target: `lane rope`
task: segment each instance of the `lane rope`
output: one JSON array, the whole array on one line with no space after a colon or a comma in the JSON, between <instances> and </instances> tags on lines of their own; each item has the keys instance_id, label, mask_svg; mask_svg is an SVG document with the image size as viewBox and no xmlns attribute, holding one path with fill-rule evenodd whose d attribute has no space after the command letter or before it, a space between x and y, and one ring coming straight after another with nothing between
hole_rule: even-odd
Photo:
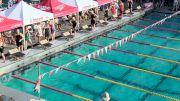
<instances>
[{"instance_id":1,"label":"lane rope","mask_svg":"<svg viewBox=\"0 0 180 101\"><path fill-rule=\"evenodd\" d=\"M145 57L154 59L164 61L175 64L180 64L180 62L173 60L166 59L158 57L148 55L134 52L130 52L130 51L123 50L112 48L112 50L113 50L126 53L136 55ZM100 47L104 47L99 45L98 45L87 42L83 43L86 44L88 44L92 46Z\"/></svg>"},{"instance_id":2,"label":"lane rope","mask_svg":"<svg viewBox=\"0 0 180 101\"><path fill-rule=\"evenodd\" d=\"M82 97L78 95L72 94L68 92L54 88L43 84L40 84L40 86L41 86L48 89L58 92L59 92L66 95L71 96L78 99L85 101L94 101L87 98L83 97ZM13 78L21 80L32 84L36 84L37 83L23 78L21 78L15 75L12 75Z\"/></svg>"},{"instance_id":3,"label":"lane rope","mask_svg":"<svg viewBox=\"0 0 180 101\"><path fill-rule=\"evenodd\" d=\"M129 42L135 43L143 45L151 46L155 47L160 48L171 50L180 52L180 49L173 48L164 46L156 45L157 44L144 43L146 42L141 42L130 40ZM111 36L103 35L99 35L107 38L109 38L119 40L121 40L121 38L119 38Z\"/></svg>"},{"instance_id":4,"label":"lane rope","mask_svg":"<svg viewBox=\"0 0 180 101\"><path fill-rule=\"evenodd\" d=\"M61 68L64 70L67 70L72 72L72 70L74 74L75 73L89 77L94 78L94 79L99 80L110 83L115 84L121 86L125 86L123 87L129 88L143 92L149 93L149 94L161 97L167 99L175 101L180 101L178 99L174 98L164 95L157 93L147 90L137 87L131 86L133 85L126 84L112 80L100 77L91 75L90 74L86 74L81 72L76 71L65 68ZM56 68L59 68L59 66L55 66L55 65L43 62L39 62L41 63L52 66ZM83 99L85 99L79 96L75 95L74 97L76 97L80 99L80 98ZM87 98L86 100L88 101Z\"/></svg>"},{"instance_id":5,"label":"lane rope","mask_svg":"<svg viewBox=\"0 0 180 101\"><path fill-rule=\"evenodd\" d=\"M180 39L176 38L167 37L163 36L160 36L152 34L147 34L141 33L141 35L143 35L153 37L159 38L172 40L179 41L180 41ZM134 33L136 32L126 30L118 29L118 31L128 32L130 33Z\"/></svg>"}]
</instances>

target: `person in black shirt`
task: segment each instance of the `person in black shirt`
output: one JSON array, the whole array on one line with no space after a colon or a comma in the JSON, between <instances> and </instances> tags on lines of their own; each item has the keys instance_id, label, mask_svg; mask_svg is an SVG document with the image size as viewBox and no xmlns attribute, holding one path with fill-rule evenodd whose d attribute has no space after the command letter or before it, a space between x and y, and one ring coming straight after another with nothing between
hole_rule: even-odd
<instances>
[{"instance_id":1,"label":"person in black shirt","mask_svg":"<svg viewBox=\"0 0 180 101\"><path fill-rule=\"evenodd\" d=\"M93 30L95 27L96 22L95 17L96 19L96 15L92 10L91 15L91 25Z\"/></svg>"},{"instance_id":2,"label":"person in black shirt","mask_svg":"<svg viewBox=\"0 0 180 101\"><path fill-rule=\"evenodd\" d=\"M76 33L76 27L77 23L76 20L76 16L72 16L71 22L70 22L72 26L71 33Z\"/></svg>"},{"instance_id":3,"label":"person in black shirt","mask_svg":"<svg viewBox=\"0 0 180 101\"><path fill-rule=\"evenodd\" d=\"M104 13L105 21L106 21L106 23L109 16L108 12L109 14L109 10L110 9L106 8Z\"/></svg>"}]
</instances>

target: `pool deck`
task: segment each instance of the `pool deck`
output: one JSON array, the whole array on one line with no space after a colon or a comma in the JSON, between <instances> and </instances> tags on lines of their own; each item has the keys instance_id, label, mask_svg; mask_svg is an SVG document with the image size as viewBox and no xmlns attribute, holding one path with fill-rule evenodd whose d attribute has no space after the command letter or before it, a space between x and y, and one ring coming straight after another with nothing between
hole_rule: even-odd
<instances>
[{"instance_id":1,"label":"pool deck","mask_svg":"<svg viewBox=\"0 0 180 101\"><path fill-rule=\"evenodd\" d=\"M122 18L121 20L113 21L109 21L109 24L106 26L105 27L99 26L94 29L94 31L92 31L84 33L79 33L77 32L75 36L71 41L67 41L64 39L57 39L53 41L49 42L53 45L45 50L42 48L41 48L38 46L31 49L29 49L23 52L24 54L25 52L25 56L21 59L14 61L7 60L6 63L0 63L0 76L7 74L20 68L27 65L37 61L51 55L61 51L69 47L80 43L94 37L104 33L113 29L117 27L121 26L130 22L138 19L144 15L144 11L140 11L142 12L133 12L135 13L131 16L127 17L127 16Z\"/></svg>"}]
</instances>

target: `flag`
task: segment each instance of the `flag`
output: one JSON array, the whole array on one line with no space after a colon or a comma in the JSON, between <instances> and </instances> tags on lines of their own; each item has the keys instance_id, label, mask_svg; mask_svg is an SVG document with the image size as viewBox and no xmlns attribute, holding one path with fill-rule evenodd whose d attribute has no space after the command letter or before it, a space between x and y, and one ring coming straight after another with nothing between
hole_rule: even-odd
<instances>
[{"instance_id":1,"label":"flag","mask_svg":"<svg viewBox=\"0 0 180 101\"><path fill-rule=\"evenodd\" d=\"M108 47L106 45L105 50L106 54L107 53Z\"/></svg>"},{"instance_id":2,"label":"flag","mask_svg":"<svg viewBox=\"0 0 180 101\"><path fill-rule=\"evenodd\" d=\"M95 60L96 56L96 52L93 53L93 57Z\"/></svg>"},{"instance_id":3,"label":"flag","mask_svg":"<svg viewBox=\"0 0 180 101\"><path fill-rule=\"evenodd\" d=\"M118 40L116 43L116 48L118 48Z\"/></svg>"},{"instance_id":4,"label":"flag","mask_svg":"<svg viewBox=\"0 0 180 101\"><path fill-rule=\"evenodd\" d=\"M49 76L51 76L53 72L53 71L52 69L49 73Z\"/></svg>"},{"instance_id":5,"label":"flag","mask_svg":"<svg viewBox=\"0 0 180 101\"><path fill-rule=\"evenodd\" d=\"M55 71L55 73L57 73L59 69L58 67Z\"/></svg>"},{"instance_id":6,"label":"flag","mask_svg":"<svg viewBox=\"0 0 180 101\"><path fill-rule=\"evenodd\" d=\"M112 46L110 44L108 47L110 51L112 50Z\"/></svg>"},{"instance_id":7,"label":"flag","mask_svg":"<svg viewBox=\"0 0 180 101\"><path fill-rule=\"evenodd\" d=\"M103 47L101 50L101 54L103 55L104 49Z\"/></svg>"},{"instance_id":8,"label":"flag","mask_svg":"<svg viewBox=\"0 0 180 101\"><path fill-rule=\"evenodd\" d=\"M133 35L127 37L129 38L126 40L130 41L132 36Z\"/></svg>"},{"instance_id":9,"label":"flag","mask_svg":"<svg viewBox=\"0 0 180 101\"><path fill-rule=\"evenodd\" d=\"M79 58L77 62L78 63L83 59L81 58Z\"/></svg>"},{"instance_id":10,"label":"flag","mask_svg":"<svg viewBox=\"0 0 180 101\"><path fill-rule=\"evenodd\" d=\"M41 79L43 79L46 74L47 73L45 73L41 75Z\"/></svg>"},{"instance_id":11,"label":"flag","mask_svg":"<svg viewBox=\"0 0 180 101\"><path fill-rule=\"evenodd\" d=\"M88 56L89 62L91 58L91 54L89 54Z\"/></svg>"},{"instance_id":12,"label":"flag","mask_svg":"<svg viewBox=\"0 0 180 101\"><path fill-rule=\"evenodd\" d=\"M119 44L121 48L121 43L122 45L121 41L122 40L119 40Z\"/></svg>"},{"instance_id":13,"label":"flag","mask_svg":"<svg viewBox=\"0 0 180 101\"><path fill-rule=\"evenodd\" d=\"M84 64L86 61L86 56L84 56L83 58L84 60Z\"/></svg>"},{"instance_id":14,"label":"flag","mask_svg":"<svg viewBox=\"0 0 180 101\"><path fill-rule=\"evenodd\" d=\"M125 44L124 43L124 37L121 41L121 45Z\"/></svg>"},{"instance_id":15,"label":"flag","mask_svg":"<svg viewBox=\"0 0 180 101\"><path fill-rule=\"evenodd\" d=\"M40 87L41 75L39 75L38 77L38 81L37 79L36 84L34 88L34 92L38 91L39 94L40 92Z\"/></svg>"},{"instance_id":16,"label":"flag","mask_svg":"<svg viewBox=\"0 0 180 101\"><path fill-rule=\"evenodd\" d=\"M97 50L97 56L99 56L100 50Z\"/></svg>"}]
</instances>

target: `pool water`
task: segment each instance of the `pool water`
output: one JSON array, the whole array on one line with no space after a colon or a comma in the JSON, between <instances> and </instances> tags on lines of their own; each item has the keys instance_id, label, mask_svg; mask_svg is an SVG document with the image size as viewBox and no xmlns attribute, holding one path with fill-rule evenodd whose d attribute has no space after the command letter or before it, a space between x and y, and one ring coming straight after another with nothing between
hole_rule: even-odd
<instances>
[{"instance_id":1,"label":"pool water","mask_svg":"<svg viewBox=\"0 0 180 101\"><path fill-rule=\"evenodd\" d=\"M50 76L46 75L41 81L41 83L52 87L58 89L66 91L95 101L100 101L102 95L106 90L110 95L111 101L170 101L170 100L133 89L103 81L73 73L61 70L56 73L54 73ZM149 73L131 69L95 60L88 61L88 58L86 63L81 62L79 63L74 63L70 64L67 68L95 76L105 78L144 89L150 91L154 92L178 99L180 100L180 81L171 78L167 78ZM171 75L175 77L180 78L180 65L176 63L172 63L165 61L160 60L126 53L114 50L99 56L96 58L108 61L135 67L147 70L164 74ZM179 51L177 51L145 45L135 43L131 42L128 42L121 47L118 47L118 50L123 50L143 54L175 61L180 61L180 56ZM173 48L180 49L180 45L179 41L175 40L164 39L155 37L142 35L138 35L137 37L132 40L139 42L143 42ZM41 97L50 101L78 101L80 100L70 96L66 95L41 87ZM70 54L61 52L42 60L59 66L68 63L80 57ZM3 85L37 96L39 95L33 92L34 85L20 80L15 79L11 79L10 81L3 83ZM87 55L99 49L99 47L94 46L87 44L82 44L77 47L67 50L74 53L83 55ZM36 81L38 74L38 67L35 63L30 65L31 69L20 74L18 76L29 80ZM180 37L179 33L172 32L168 31L159 31L161 30L150 29L142 34L151 34L179 39ZM87 42L89 42L96 45L105 46L110 44L116 41L115 39L100 36L95 39ZM125 32L118 29L110 31L107 35L118 38L122 38L127 36L131 34L130 32ZM130 25L126 25L121 28L122 30L137 31L142 28L136 26ZM41 74L49 71L55 68L45 65L41 64ZM180 30L180 27L178 26L167 24L157 26L164 28L170 28L176 30ZM153 24L151 22L141 20L140 19L133 23L147 25ZM143 18L160 20L161 18L157 16L148 15ZM167 21L175 22L180 24L180 21L178 17L173 18ZM162 14L158 13L160 15L166 15Z\"/></svg>"}]
</instances>

